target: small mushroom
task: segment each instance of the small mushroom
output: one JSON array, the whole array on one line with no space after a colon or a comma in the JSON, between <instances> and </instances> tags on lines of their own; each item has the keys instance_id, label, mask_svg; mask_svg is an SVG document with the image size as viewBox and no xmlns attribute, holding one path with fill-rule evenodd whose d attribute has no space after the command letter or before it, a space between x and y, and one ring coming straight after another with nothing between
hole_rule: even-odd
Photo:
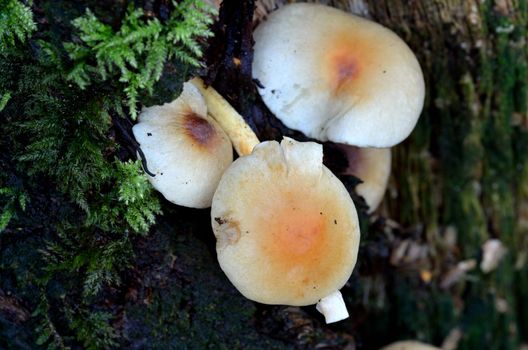
<instances>
[{"instance_id":1,"label":"small mushroom","mask_svg":"<svg viewBox=\"0 0 528 350\"><path fill-rule=\"evenodd\" d=\"M348 316L344 303L334 295L348 280L356 263L360 235L356 209L345 187L322 163L322 146L312 142L299 142L286 137L282 142L270 141L261 143L255 147L250 155L239 158L224 173L213 198L211 213L213 230L217 240L217 252L220 265L229 279L244 296L255 301L268 304L281 304L297 306L314 304L321 300L320 309L329 323Z\"/></svg>"},{"instance_id":2,"label":"small mushroom","mask_svg":"<svg viewBox=\"0 0 528 350\"><path fill-rule=\"evenodd\" d=\"M381 350L440 350L439 348L414 340L409 340L405 341L399 341L386 346L380 349Z\"/></svg>"},{"instance_id":3,"label":"small mushroom","mask_svg":"<svg viewBox=\"0 0 528 350\"><path fill-rule=\"evenodd\" d=\"M483 255L482 260L480 264L480 268L484 273L488 273L496 269L504 256L507 252L506 248L499 239L489 239L484 243L482 247Z\"/></svg>"},{"instance_id":4,"label":"small mushroom","mask_svg":"<svg viewBox=\"0 0 528 350\"><path fill-rule=\"evenodd\" d=\"M323 141L327 140L364 147L391 147L406 138L415 126L423 106L425 91L424 79L418 61L407 45L392 31L372 21L323 5L304 3L298 3L285 6L274 12L255 29L254 36L255 43L252 76L260 82L259 92L267 106L289 128L301 131L308 136Z\"/></svg>"},{"instance_id":5,"label":"small mushroom","mask_svg":"<svg viewBox=\"0 0 528 350\"><path fill-rule=\"evenodd\" d=\"M364 182L356 186L356 192L365 199L366 204L369 206L368 214L374 212L382 201L387 188L391 167L391 152L389 148L361 148L353 146L343 145L339 145L345 152L348 162L348 167L343 173L349 175L353 175Z\"/></svg>"},{"instance_id":6,"label":"small mushroom","mask_svg":"<svg viewBox=\"0 0 528 350\"><path fill-rule=\"evenodd\" d=\"M233 152L231 143L228 137L219 125L207 115L207 107L203 97L198 89L192 84L184 83L182 94L175 100L160 106L154 106L143 109L139 117L139 123L133 127L134 136L139 143L142 151L145 156L149 172L155 175L148 177L154 188L163 194L166 199L176 204L188 207L199 208L210 207L213 195L224 171L233 162Z\"/></svg>"}]
</instances>

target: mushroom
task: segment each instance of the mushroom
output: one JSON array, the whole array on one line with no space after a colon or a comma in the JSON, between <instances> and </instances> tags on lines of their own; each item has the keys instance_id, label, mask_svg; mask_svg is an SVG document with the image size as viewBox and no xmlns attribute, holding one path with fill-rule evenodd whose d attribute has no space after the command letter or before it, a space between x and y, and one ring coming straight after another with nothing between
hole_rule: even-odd
<instances>
[{"instance_id":1,"label":"mushroom","mask_svg":"<svg viewBox=\"0 0 528 350\"><path fill-rule=\"evenodd\" d=\"M391 168L391 152L389 148L362 148L346 145L339 145L340 148L344 150L348 161L348 167L343 173L347 175L352 175L360 179L363 182L356 186L356 192L365 199L365 201L369 208L368 213L374 212L382 201L387 187Z\"/></svg>"},{"instance_id":2,"label":"mushroom","mask_svg":"<svg viewBox=\"0 0 528 350\"><path fill-rule=\"evenodd\" d=\"M281 142L269 141L258 144L251 154L235 160L223 175L213 198L211 213L213 230L217 240L217 252L220 265L229 279L244 296L255 301L268 304L281 304L297 306L314 304L321 301L318 307L329 323L348 317L343 300L338 291L348 280L356 263L360 235L356 209L345 187L322 163L322 146L312 142L298 142L287 137Z\"/></svg>"},{"instance_id":3,"label":"mushroom","mask_svg":"<svg viewBox=\"0 0 528 350\"><path fill-rule=\"evenodd\" d=\"M414 128L423 106L425 91L424 79L418 61L407 45L394 33L381 25L354 15L323 5L304 3L298 3L285 6L273 13L257 27L254 33L254 58L252 74L260 83L259 93L270 110L288 127L302 132L307 136L323 141L327 140L364 147L391 147L406 138Z\"/></svg>"},{"instance_id":4,"label":"mushroom","mask_svg":"<svg viewBox=\"0 0 528 350\"><path fill-rule=\"evenodd\" d=\"M506 248L499 239L489 239L482 245L483 256L480 264L480 268L484 273L488 273L496 269L504 256L507 252Z\"/></svg>"},{"instance_id":5,"label":"mushroom","mask_svg":"<svg viewBox=\"0 0 528 350\"><path fill-rule=\"evenodd\" d=\"M139 123L133 127L134 136L139 143L147 163L148 169L152 176L148 177L154 188L161 192L167 200L176 204L189 207L200 208L210 207L213 195L224 171L233 162L233 152L231 143L228 137L219 125L207 115L207 106L198 88L189 83L185 83L181 95L175 100L160 106L154 106L143 109L139 117Z\"/></svg>"},{"instance_id":6,"label":"mushroom","mask_svg":"<svg viewBox=\"0 0 528 350\"><path fill-rule=\"evenodd\" d=\"M440 350L439 348L414 340L409 340L405 341L399 341L386 346L380 349L381 350Z\"/></svg>"}]
</instances>

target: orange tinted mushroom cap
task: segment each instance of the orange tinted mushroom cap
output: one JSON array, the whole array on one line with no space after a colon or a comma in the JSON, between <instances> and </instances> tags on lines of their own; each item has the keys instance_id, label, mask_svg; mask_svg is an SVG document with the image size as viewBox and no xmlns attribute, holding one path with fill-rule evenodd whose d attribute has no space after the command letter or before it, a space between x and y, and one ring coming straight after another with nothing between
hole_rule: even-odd
<instances>
[{"instance_id":1,"label":"orange tinted mushroom cap","mask_svg":"<svg viewBox=\"0 0 528 350\"><path fill-rule=\"evenodd\" d=\"M256 146L251 154L237 159L226 171L214 196L211 212L213 230L217 239L217 250L220 266L234 285L245 297L265 304L305 305L314 304L341 288L347 281L356 263L359 240L359 230L357 214L353 203L343 184L322 164L322 146L311 142L302 143L286 138L280 144L275 141L264 142Z\"/></svg>"}]
</instances>

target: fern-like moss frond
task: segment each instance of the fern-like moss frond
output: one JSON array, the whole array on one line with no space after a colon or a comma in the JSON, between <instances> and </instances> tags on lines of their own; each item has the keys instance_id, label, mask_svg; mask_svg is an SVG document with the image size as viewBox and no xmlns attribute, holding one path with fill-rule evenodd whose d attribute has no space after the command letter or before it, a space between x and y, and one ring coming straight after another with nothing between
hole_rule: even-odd
<instances>
[{"instance_id":1,"label":"fern-like moss frond","mask_svg":"<svg viewBox=\"0 0 528 350\"><path fill-rule=\"evenodd\" d=\"M104 230L109 232L117 230L121 227L123 218L132 232L139 233L145 233L155 220L155 216L161 212L160 202L152 198L156 198L151 186L141 168L140 162L122 162L117 159L114 163L113 184L114 182L113 190L109 193L100 197L100 200L92 206L87 218L87 224L96 226Z\"/></svg>"},{"instance_id":2,"label":"fern-like moss frond","mask_svg":"<svg viewBox=\"0 0 528 350\"><path fill-rule=\"evenodd\" d=\"M36 25L33 19L33 15L30 8L29 8L17 0L0 0L0 51L6 50L7 48L15 45L17 39L23 43L36 29Z\"/></svg>"},{"instance_id":3,"label":"fern-like moss frond","mask_svg":"<svg viewBox=\"0 0 528 350\"><path fill-rule=\"evenodd\" d=\"M28 200L27 194L21 190L10 187L0 187L0 233L5 230L12 218L16 216L17 211L20 210L24 211Z\"/></svg>"},{"instance_id":4,"label":"fern-like moss frond","mask_svg":"<svg viewBox=\"0 0 528 350\"><path fill-rule=\"evenodd\" d=\"M65 314L70 322L71 327L75 332L77 340L81 342L86 350L90 350L109 349L117 346L116 338L118 337L116 330L112 327L111 322L113 317L111 313L100 311L89 311L82 309L74 313L68 310L69 311Z\"/></svg>"},{"instance_id":5,"label":"fern-like moss frond","mask_svg":"<svg viewBox=\"0 0 528 350\"><path fill-rule=\"evenodd\" d=\"M0 94L0 111L2 111L6 106L8 102L11 97L11 92L7 91L5 91Z\"/></svg>"},{"instance_id":6,"label":"fern-like moss frond","mask_svg":"<svg viewBox=\"0 0 528 350\"><path fill-rule=\"evenodd\" d=\"M126 104L133 119L137 116L137 105L140 92L144 90L151 94L155 83L160 79L165 64L168 59L176 58L190 66L199 66L202 51L199 39L213 35L209 29L214 11L211 7L200 0L186 0L179 3L173 1L174 8L167 23L163 24L156 18L146 20L142 9L129 8L119 30L115 31L108 25L103 23L88 9L85 15L74 20L73 25L77 30L80 43L65 43L65 47L74 64L67 77L84 90L97 75L102 81L112 80L121 82L126 96Z\"/></svg>"}]
</instances>

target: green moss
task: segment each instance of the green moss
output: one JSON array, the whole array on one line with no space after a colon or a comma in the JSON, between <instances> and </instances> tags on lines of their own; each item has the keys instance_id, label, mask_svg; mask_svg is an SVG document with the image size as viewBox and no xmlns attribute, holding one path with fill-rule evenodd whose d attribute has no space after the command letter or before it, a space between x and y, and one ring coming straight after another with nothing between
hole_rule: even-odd
<instances>
[{"instance_id":1,"label":"green moss","mask_svg":"<svg viewBox=\"0 0 528 350\"><path fill-rule=\"evenodd\" d=\"M22 42L26 41L29 36L36 30L36 25L33 19L32 11L20 1L16 0L0 0L0 51L8 50L7 48L15 45L17 41Z\"/></svg>"},{"instance_id":2,"label":"green moss","mask_svg":"<svg viewBox=\"0 0 528 350\"><path fill-rule=\"evenodd\" d=\"M67 77L84 90L98 74L98 80L111 82L118 80L126 96L128 108L133 119L137 116L138 95L141 90L145 90L152 95L154 85L161 77L165 63L172 59L177 59L189 66L199 67L203 51L197 39L212 36L208 28L212 22L213 8L200 0L185 0L181 2L171 1L174 7L165 23L161 23L157 18L144 20L145 12L130 5L118 31L114 31L111 26L102 22L88 9L85 15L74 20L73 25L77 30L81 44L73 42L65 43L65 47L74 64Z\"/></svg>"}]
</instances>

